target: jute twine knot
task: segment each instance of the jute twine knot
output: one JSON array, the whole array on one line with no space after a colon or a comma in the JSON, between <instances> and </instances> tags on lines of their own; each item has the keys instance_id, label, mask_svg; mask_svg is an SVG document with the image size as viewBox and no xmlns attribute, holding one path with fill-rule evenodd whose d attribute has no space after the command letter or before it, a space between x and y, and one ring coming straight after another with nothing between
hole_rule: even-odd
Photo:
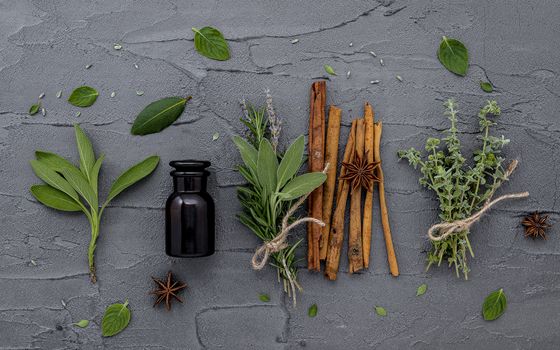
<instances>
[{"instance_id":1,"label":"jute twine knot","mask_svg":"<svg viewBox=\"0 0 560 350\"><path fill-rule=\"evenodd\" d=\"M529 196L529 192L523 192L503 195L493 200L492 197L495 191L499 186L499 184L492 192L482 208L471 216L467 218L450 222L444 222L436 224L429 228L428 233L428 237L433 241L440 241L445 239L454 234L457 234L469 230L472 225L478 221L479 221L483 214L496 204L502 200L524 198ZM504 181L509 180L509 177L518 165L518 160L513 160L504 175Z\"/></svg>"}]
</instances>

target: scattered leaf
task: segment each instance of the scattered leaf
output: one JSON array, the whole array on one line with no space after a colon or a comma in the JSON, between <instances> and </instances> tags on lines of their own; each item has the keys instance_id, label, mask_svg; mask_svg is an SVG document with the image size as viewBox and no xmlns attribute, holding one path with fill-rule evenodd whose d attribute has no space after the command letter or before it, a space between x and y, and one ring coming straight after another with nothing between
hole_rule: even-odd
<instances>
[{"instance_id":1,"label":"scattered leaf","mask_svg":"<svg viewBox=\"0 0 560 350\"><path fill-rule=\"evenodd\" d=\"M230 56L230 53L228 45L222 34L218 29L211 27L205 27L199 30L199 29L193 27L192 30L195 33L194 40L195 49L202 55L208 58L221 61L229 60Z\"/></svg>"},{"instance_id":2,"label":"scattered leaf","mask_svg":"<svg viewBox=\"0 0 560 350\"><path fill-rule=\"evenodd\" d=\"M308 310L308 316L311 317L315 317L317 315L318 309L317 304L314 304L310 306Z\"/></svg>"},{"instance_id":3,"label":"scattered leaf","mask_svg":"<svg viewBox=\"0 0 560 350\"><path fill-rule=\"evenodd\" d=\"M115 43L113 47L115 50L120 50L122 49L122 45L117 43Z\"/></svg>"},{"instance_id":4,"label":"scattered leaf","mask_svg":"<svg viewBox=\"0 0 560 350\"><path fill-rule=\"evenodd\" d=\"M267 294L260 294L259 297L260 301L265 302L269 302L271 300L269 295Z\"/></svg>"},{"instance_id":5,"label":"scattered leaf","mask_svg":"<svg viewBox=\"0 0 560 350\"><path fill-rule=\"evenodd\" d=\"M191 98L190 96L186 98L178 97L168 97L151 103L138 114L131 129L131 133L134 135L145 135L159 132L169 126L178 119L184 110L186 104Z\"/></svg>"},{"instance_id":6,"label":"scattered leaf","mask_svg":"<svg viewBox=\"0 0 560 350\"><path fill-rule=\"evenodd\" d=\"M507 300L502 288L489 294L485 299L483 304L482 309L483 316L485 320L490 321L494 320L498 318L503 314L506 309L507 305Z\"/></svg>"},{"instance_id":7,"label":"scattered leaf","mask_svg":"<svg viewBox=\"0 0 560 350\"><path fill-rule=\"evenodd\" d=\"M387 312L386 309L380 306L376 306L375 309L377 315L382 316L387 316Z\"/></svg>"},{"instance_id":8,"label":"scattered leaf","mask_svg":"<svg viewBox=\"0 0 560 350\"><path fill-rule=\"evenodd\" d=\"M480 86L483 91L489 93L493 92L494 89L493 88L492 84L488 82L480 81Z\"/></svg>"},{"instance_id":9,"label":"scattered leaf","mask_svg":"<svg viewBox=\"0 0 560 350\"><path fill-rule=\"evenodd\" d=\"M106 311L102 320L102 335L105 337L110 337L115 335L119 333L127 327L129 323L130 319L130 311L127 307L129 302L126 300L124 304L113 304L107 307Z\"/></svg>"},{"instance_id":10,"label":"scattered leaf","mask_svg":"<svg viewBox=\"0 0 560 350\"><path fill-rule=\"evenodd\" d=\"M213 134L212 139L214 141L218 140L220 136L220 134L216 132L216 133Z\"/></svg>"},{"instance_id":11,"label":"scattered leaf","mask_svg":"<svg viewBox=\"0 0 560 350\"><path fill-rule=\"evenodd\" d=\"M461 76L465 76L467 72L468 66L468 51L464 44L457 40L443 36L442 40L439 47L437 54L440 61L445 68L454 73Z\"/></svg>"},{"instance_id":12,"label":"scattered leaf","mask_svg":"<svg viewBox=\"0 0 560 350\"><path fill-rule=\"evenodd\" d=\"M427 289L427 285L425 284L421 284L417 289L417 291L416 296L420 296L426 293Z\"/></svg>"},{"instance_id":13,"label":"scattered leaf","mask_svg":"<svg viewBox=\"0 0 560 350\"><path fill-rule=\"evenodd\" d=\"M88 320L81 320L74 324L74 325L80 328L85 328L89 325L90 321Z\"/></svg>"},{"instance_id":14,"label":"scattered leaf","mask_svg":"<svg viewBox=\"0 0 560 350\"><path fill-rule=\"evenodd\" d=\"M36 115L39 111L41 107L40 104L34 104L30 107L29 111L29 115L31 116Z\"/></svg>"},{"instance_id":15,"label":"scattered leaf","mask_svg":"<svg viewBox=\"0 0 560 350\"><path fill-rule=\"evenodd\" d=\"M87 86L82 86L77 88L73 91L68 99L68 102L73 105L79 107L88 107L92 105L96 100L99 94L94 88Z\"/></svg>"},{"instance_id":16,"label":"scattered leaf","mask_svg":"<svg viewBox=\"0 0 560 350\"><path fill-rule=\"evenodd\" d=\"M325 64L324 66L324 70L329 74L335 76L337 75L332 66Z\"/></svg>"}]
</instances>

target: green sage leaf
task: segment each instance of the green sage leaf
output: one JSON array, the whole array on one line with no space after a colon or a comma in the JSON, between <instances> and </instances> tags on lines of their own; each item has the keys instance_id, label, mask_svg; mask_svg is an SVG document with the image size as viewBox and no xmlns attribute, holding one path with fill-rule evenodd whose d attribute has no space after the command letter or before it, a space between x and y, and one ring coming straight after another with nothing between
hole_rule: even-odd
<instances>
[{"instance_id":1,"label":"green sage leaf","mask_svg":"<svg viewBox=\"0 0 560 350\"><path fill-rule=\"evenodd\" d=\"M277 190L279 190L296 174L300 167L303 157L304 153L305 143L304 136L302 135L296 139L289 147L281 161L277 171Z\"/></svg>"},{"instance_id":2,"label":"green sage leaf","mask_svg":"<svg viewBox=\"0 0 560 350\"><path fill-rule=\"evenodd\" d=\"M96 100L99 94L94 88L87 86L82 86L75 89L68 98L68 102L73 105L79 107L88 107L92 105Z\"/></svg>"},{"instance_id":3,"label":"green sage leaf","mask_svg":"<svg viewBox=\"0 0 560 350\"><path fill-rule=\"evenodd\" d=\"M239 151L243 161L246 166L255 173L257 168L257 150L250 144L244 139L238 136L234 136L233 139L234 144L236 145Z\"/></svg>"},{"instance_id":4,"label":"green sage leaf","mask_svg":"<svg viewBox=\"0 0 560 350\"><path fill-rule=\"evenodd\" d=\"M271 300L269 295L267 294L260 294L259 297L260 301L265 302L269 302Z\"/></svg>"},{"instance_id":5,"label":"green sage leaf","mask_svg":"<svg viewBox=\"0 0 560 350\"><path fill-rule=\"evenodd\" d=\"M71 185L63 177L43 163L37 160L31 160L30 163L33 170L36 175L42 180L54 188L59 190L63 192L78 202L79 198L77 193Z\"/></svg>"},{"instance_id":6,"label":"green sage leaf","mask_svg":"<svg viewBox=\"0 0 560 350\"><path fill-rule=\"evenodd\" d=\"M91 177L90 181L92 189L93 189L97 196L98 190L98 179L101 166L105 156L102 154L96 161L92 169L91 173Z\"/></svg>"},{"instance_id":7,"label":"green sage leaf","mask_svg":"<svg viewBox=\"0 0 560 350\"><path fill-rule=\"evenodd\" d=\"M376 306L375 309L377 315L382 316L382 317L387 316L387 312L385 308L380 306Z\"/></svg>"},{"instance_id":8,"label":"green sage leaf","mask_svg":"<svg viewBox=\"0 0 560 350\"><path fill-rule=\"evenodd\" d=\"M307 173L296 177L289 182L282 190L279 194L281 199L287 201L295 199L307 194L311 192L318 187L321 186L326 179L326 174L319 172L314 172L310 173Z\"/></svg>"},{"instance_id":9,"label":"green sage leaf","mask_svg":"<svg viewBox=\"0 0 560 350\"><path fill-rule=\"evenodd\" d=\"M313 318L314 316L315 318L318 312L318 309L317 304L314 304L310 306L308 310L308 316Z\"/></svg>"},{"instance_id":10,"label":"green sage leaf","mask_svg":"<svg viewBox=\"0 0 560 350\"><path fill-rule=\"evenodd\" d=\"M104 205L105 206L120 193L129 187L147 176L153 172L157 166L159 162L159 157L154 155L149 157L142 161L131 167L119 176L115 182L113 183L109 192L108 197Z\"/></svg>"},{"instance_id":11,"label":"green sage leaf","mask_svg":"<svg viewBox=\"0 0 560 350\"><path fill-rule=\"evenodd\" d=\"M464 44L459 41L455 39L448 38L444 35L439 47L437 54L440 61L445 68L454 73L461 76L465 76L467 72L468 66L468 51Z\"/></svg>"},{"instance_id":12,"label":"green sage leaf","mask_svg":"<svg viewBox=\"0 0 560 350\"><path fill-rule=\"evenodd\" d=\"M151 103L147 106L139 113L134 122L131 131L132 135L145 135L159 132L174 123L183 112L186 104L191 98L190 96L186 98L178 97L167 97Z\"/></svg>"},{"instance_id":13,"label":"green sage leaf","mask_svg":"<svg viewBox=\"0 0 560 350\"><path fill-rule=\"evenodd\" d=\"M40 109L40 104L33 104L30 108L28 113L29 113L30 116L32 116L38 113Z\"/></svg>"},{"instance_id":14,"label":"green sage leaf","mask_svg":"<svg viewBox=\"0 0 560 350\"><path fill-rule=\"evenodd\" d=\"M74 324L74 325L80 328L85 328L89 325L90 321L88 320L81 320Z\"/></svg>"},{"instance_id":15,"label":"green sage leaf","mask_svg":"<svg viewBox=\"0 0 560 350\"><path fill-rule=\"evenodd\" d=\"M68 182L76 191L79 194L84 198L91 208L97 210L98 208L98 200L97 195L83 173L74 167L64 167L61 172L64 177Z\"/></svg>"},{"instance_id":16,"label":"green sage leaf","mask_svg":"<svg viewBox=\"0 0 560 350\"><path fill-rule=\"evenodd\" d=\"M421 284L417 289L416 296L420 296L426 293L427 289L427 285L425 284Z\"/></svg>"},{"instance_id":17,"label":"green sage leaf","mask_svg":"<svg viewBox=\"0 0 560 350\"><path fill-rule=\"evenodd\" d=\"M324 67L324 69L328 74L336 76L337 75L332 66L325 64Z\"/></svg>"},{"instance_id":18,"label":"green sage leaf","mask_svg":"<svg viewBox=\"0 0 560 350\"><path fill-rule=\"evenodd\" d=\"M128 306L128 300L123 304L113 304L107 307L106 311L102 320L102 335L105 337L110 337L115 335L119 333L127 327L130 321L130 311L127 306Z\"/></svg>"},{"instance_id":19,"label":"green sage leaf","mask_svg":"<svg viewBox=\"0 0 560 350\"><path fill-rule=\"evenodd\" d=\"M485 320L490 321L494 320L498 318L505 312L507 305L507 300L505 295L503 289L499 289L489 294L485 299L483 304L482 309L483 316Z\"/></svg>"},{"instance_id":20,"label":"green sage leaf","mask_svg":"<svg viewBox=\"0 0 560 350\"><path fill-rule=\"evenodd\" d=\"M66 167L74 167L76 166L64 158L54 153L46 151L40 150L36 150L35 155L37 160L47 165L48 167L57 172L61 172L62 169Z\"/></svg>"},{"instance_id":21,"label":"green sage leaf","mask_svg":"<svg viewBox=\"0 0 560 350\"><path fill-rule=\"evenodd\" d=\"M33 185L30 189L30 191L35 198L41 203L46 206L51 208L63 211L73 212L82 210L81 208L75 200L63 192L52 187L48 185Z\"/></svg>"},{"instance_id":22,"label":"green sage leaf","mask_svg":"<svg viewBox=\"0 0 560 350\"><path fill-rule=\"evenodd\" d=\"M494 89L491 83L482 81L480 81L480 85L481 89L485 92L490 93L494 91Z\"/></svg>"},{"instance_id":23,"label":"green sage leaf","mask_svg":"<svg viewBox=\"0 0 560 350\"><path fill-rule=\"evenodd\" d=\"M211 27L205 27L199 30L199 29L193 27L192 30L195 33L194 40L195 49L202 55L211 59L222 61L228 60L230 57L229 47L221 32L215 28Z\"/></svg>"},{"instance_id":24,"label":"green sage leaf","mask_svg":"<svg viewBox=\"0 0 560 350\"><path fill-rule=\"evenodd\" d=\"M257 157L257 177L259 182L268 193L272 193L275 191L277 184L277 176L278 162L276 154L273 149L271 144L267 139L263 139L260 144Z\"/></svg>"},{"instance_id":25,"label":"green sage leaf","mask_svg":"<svg viewBox=\"0 0 560 350\"><path fill-rule=\"evenodd\" d=\"M74 124L75 131L76 143L80 158L80 169L85 176L87 180L91 183L91 175L92 169L96 161L94 152L93 147L89 139L85 133L78 124Z\"/></svg>"}]
</instances>

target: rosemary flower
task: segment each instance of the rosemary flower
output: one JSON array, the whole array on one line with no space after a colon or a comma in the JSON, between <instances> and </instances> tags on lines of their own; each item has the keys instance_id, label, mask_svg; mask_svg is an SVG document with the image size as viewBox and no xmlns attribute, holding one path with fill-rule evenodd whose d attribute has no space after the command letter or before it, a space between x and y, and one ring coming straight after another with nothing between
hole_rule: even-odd
<instances>
[{"instance_id":1,"label":"rosemary flower","mask_svg":"<svg viewBox=\"0 0 560 350\"><path fill-rule=\"evenodd\" d=\"M273 105L272 97L269 89L265 89L266 99L266 107L268 118L268 123L270 134L270 141L272 145L275 152L277 151L278 144L281 131L281 126L282 122L277 116L274 110Z\"/></svg>"}]
</instances>

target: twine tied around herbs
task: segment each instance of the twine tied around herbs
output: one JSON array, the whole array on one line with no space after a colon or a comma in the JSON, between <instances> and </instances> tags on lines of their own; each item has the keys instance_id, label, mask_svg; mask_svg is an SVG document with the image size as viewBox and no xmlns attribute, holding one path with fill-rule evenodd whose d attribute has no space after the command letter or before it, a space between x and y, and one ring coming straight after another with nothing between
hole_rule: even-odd
<instances>
[{"instance_id":1,"label":"twine tied around herbs","mask_svg":"<svg viewBox=\"0 0 560 350\"><path fill-rule=\"evenodd\" d=\"M428 237L433 241L440 241L445 239L454 234L457 234L464 231L469 230L472 225L478 221L479 221L483 214L496 204L502 200L524 198L530 196L528 191L523 192L503 195L493 200L492 197L495 191L500 185L497 185L490 194L483 207L475 213L467 218L450 222L444 222L433 225L428 231ZM504 174L504 181L508 181L510 176L518 165L518 160L513 160ZM437 232L443 232L440 234L434 234Z\"/></svg>"}]
</instances>

